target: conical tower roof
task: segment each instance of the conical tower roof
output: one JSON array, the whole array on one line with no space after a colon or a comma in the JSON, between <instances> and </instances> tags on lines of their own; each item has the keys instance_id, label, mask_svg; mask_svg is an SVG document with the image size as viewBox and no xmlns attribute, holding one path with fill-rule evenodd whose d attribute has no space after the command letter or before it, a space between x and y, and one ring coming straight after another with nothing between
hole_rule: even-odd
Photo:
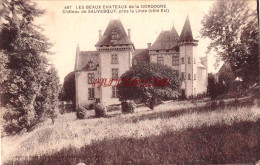
<instances>
[{"instance_id":1,"label":"conical tower roof","mask_svg":"<svg viewBox=\"0 0 260 165\"><path fill-rule=\"evenodd\" d=\"M184 25L180 36L179 41L191 41L195 40L193 38L193 36L190 23L188 15L185 21L185 24Z\"/></svg>"}]
</instances>

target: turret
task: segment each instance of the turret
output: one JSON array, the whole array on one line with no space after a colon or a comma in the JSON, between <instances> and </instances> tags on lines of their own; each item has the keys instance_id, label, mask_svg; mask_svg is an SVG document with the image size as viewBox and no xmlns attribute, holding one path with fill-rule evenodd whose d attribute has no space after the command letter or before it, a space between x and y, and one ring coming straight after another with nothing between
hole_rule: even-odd
<instances>
[{"instance_id":1,"label":"turret","mask_svg":"<svg viewBox=\"0 0 260 165\"><path fill-rule=\"evenodd\" d=\"M181 33L178 43L180 50L180 62L179 60L180 66L180 72L181 78L183 81L181 86L185 86L185 94L187 97L194 96L197 94L196 88L197 86L197 64L198 62L197 53L196 49L198 44L198 40L194 40L192 33L192 32L188 15L186 19Z\"/></svg>"}]
</instances>

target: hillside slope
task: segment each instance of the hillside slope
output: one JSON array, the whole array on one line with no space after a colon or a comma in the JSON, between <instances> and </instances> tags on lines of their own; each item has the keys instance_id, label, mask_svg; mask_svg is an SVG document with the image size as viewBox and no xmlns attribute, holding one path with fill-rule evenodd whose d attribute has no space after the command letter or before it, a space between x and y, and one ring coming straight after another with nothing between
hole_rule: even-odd
<instances>
[{"instance_id":1,"label":"hillside slope","mask_svg":"<svg viewBox=\"0 0 260 165\"><path fill-rule=\"evenodd\" d=\"M2 138L2 160L4 161L13 160L21 158L23 159L27 156L40 155L48 155L70 147L80 148L98 141L113 139L126 138L142 139L147 137L160 135L164 133L180 131L190 128L199 128L202 126L210 126L218 124L231 125L237 122L246 121L257 122L260 118L260 113L259 109L252 107L230 108L226 109L208 110L203 107L205 103L194 104L190 102L171 102L157 106L154 111L151 111L145 107L136 108L136 114L121 115L120 111L112 112L109 113L110 117L106 118L92 118L94 111L88 111L89 119L80 120L76 119L76 115L71 113L60 115L54 124L49 121L44 122L32 131L9 137Z\"/></svg>"}]
</instances>

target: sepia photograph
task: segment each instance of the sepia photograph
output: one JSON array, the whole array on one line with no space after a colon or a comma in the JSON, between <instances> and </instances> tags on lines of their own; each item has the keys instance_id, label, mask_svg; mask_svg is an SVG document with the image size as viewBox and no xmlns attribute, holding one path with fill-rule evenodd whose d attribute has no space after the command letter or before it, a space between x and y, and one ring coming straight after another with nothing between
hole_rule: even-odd
<instances>
[{"instance_id":1,"label":"sepia photograph","mask_svg":"<svg viewBox=\"0 0 260 165\"><path fill-rule=\"evenodd\" d=\"M259 43L259 0L122 0L0 0L0 92L1 154L0 159L2 165L161 165L184 164L260 164L260 66Z\"/></svg>"}]
</instances>

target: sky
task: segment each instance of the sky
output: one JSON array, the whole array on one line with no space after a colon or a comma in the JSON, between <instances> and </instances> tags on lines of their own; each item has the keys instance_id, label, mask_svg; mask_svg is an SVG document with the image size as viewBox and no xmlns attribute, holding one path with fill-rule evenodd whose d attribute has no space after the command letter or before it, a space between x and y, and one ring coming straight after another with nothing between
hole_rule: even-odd
<instances>
[{"instance_id":1,"label":"sky","mask_svg":"<svg viewBox=\"0 0 260 165\"><path fill-rule=\"evenodd\" d=\"M43 33L48 37L53 46L51 50L54 54L49 59L56 67L60 78L60 82L63 83L64 77L69 73L74 70L76 51L77 45L78 43L81 51L85 51L96 50L95 45L98 40L98 30L102 30L103 33L111 19L120 19L127 33L127 29L131 29L131 39L134 44L136 49L143 48L147 48L147 43L154 43L154 42L162 30L170 30L174 26L180 36L180 34L186 18L188 15L193 33L193 37L199 41L197 50L198 56L206 56L206 49L210 41L209 39L204 39L200 37L201 21L204 15L207 14L214 1L212 0L190 0L158 1L87 1L76 1L35 0L40 8L46 10L46 14L37 20L37 24L41 24L44 29ZM65 7L71 6L71 10L76 10L76 7L83 6L85 7L90 5L140 5L166 5L166 9L169 9L169 12L143 13L113 13L107 14L101 13L97 14L91 13L63 13ZM208 55L208 72L214 72L214 68L213 66L215 59L213 55Z\"/></svg>"}]
</instances>

